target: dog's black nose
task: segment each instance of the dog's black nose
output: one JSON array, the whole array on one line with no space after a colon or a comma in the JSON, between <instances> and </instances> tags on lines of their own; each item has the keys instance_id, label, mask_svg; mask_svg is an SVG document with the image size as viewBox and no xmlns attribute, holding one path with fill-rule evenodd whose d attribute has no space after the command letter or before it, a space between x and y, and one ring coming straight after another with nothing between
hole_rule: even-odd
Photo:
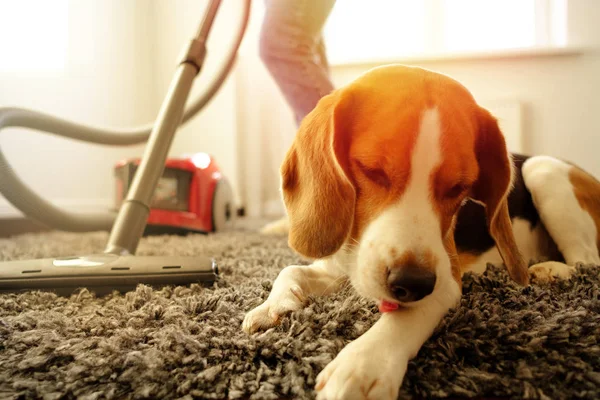
<instances>
[{"instance_id":1,"label":"dog's black nose","mask_svg":"<svg viewBox=\"0 0 600 400\"><path fill-rule=\"evenodd\" d=\"M402 302L412 302L420 300L433 292L436 281L436 277L435 273L423 268L408 265L408 266L393 267L390 271L387 281L388 286L391 292L396 299Z\"/></svg>"}]
</instances>

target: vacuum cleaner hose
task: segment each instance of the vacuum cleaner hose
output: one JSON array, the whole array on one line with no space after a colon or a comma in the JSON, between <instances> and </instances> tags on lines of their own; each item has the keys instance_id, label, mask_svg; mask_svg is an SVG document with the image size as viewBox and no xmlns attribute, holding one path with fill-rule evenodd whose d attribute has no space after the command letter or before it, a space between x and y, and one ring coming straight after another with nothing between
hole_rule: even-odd
<instances>
[{"instance_id":1,"label":"vacuum cleaner hose","mask_svg":"<svg viewBox=\"0 0 600 400\"><path fill-rule=\"evenodd\" d=\"M12 204L27 216L55 229L76 232L82 232L102 230L111 230L117 213L108 212L93 214L74 213L55 206L38 195L20 179L11 167L0 148L0 193ZM20 108L0 108L0 132L7 127L18 127L27 128L72 139L104 145L115 145L119 146L139 144L147 141L153 127L152 123L132 129L110 129L80 124L36 111ZM204 92L185 110L182 120L183 125L205 107L221 87L234 65L237 53L245 33L249 20L251 5L251 0L245 0L242 12L242 19L233 44L217 74Z\"/></svg>"}]
</instances>

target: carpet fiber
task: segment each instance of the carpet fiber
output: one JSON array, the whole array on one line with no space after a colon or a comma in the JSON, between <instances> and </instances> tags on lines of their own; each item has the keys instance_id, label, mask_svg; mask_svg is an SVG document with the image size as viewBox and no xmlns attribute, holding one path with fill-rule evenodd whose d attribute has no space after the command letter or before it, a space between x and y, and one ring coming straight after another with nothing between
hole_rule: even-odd
<instances>
[{"instance_id":1,"label":"carpet fiber","mask_svg":"<svg viewBox=\"0 0 600 400\"><path fill-rule=\"evenodd\" d=\"M365 332L379 318L375 305L353 294L350 290L312 302L310 306L286 318L280 327L248 337L240 328L245 312L265 300L280 268L302 261L288 249L284 238L264 237L251 231L205 236L143 238L138 254L214 255L219 261L222 280L210 287L196 285L155 290L144 285L125 295L115 294L100 298L84 289L69 298L38 292L0 295L0 398L88 399L145 398L247 398L256 399L313 398L314 377L351 340ZM600 267L580 267L574 280L549 286L515 287L503 270L492 267L482 276L465 275L462 305L448 315L409 366L401 397L433 398L486 397L549 399L600 399ZM25 235L0 241L0 260L72 255L101 251L108 237L105 233L75 234L49 233Z\"/></svg>"}]
</instances>

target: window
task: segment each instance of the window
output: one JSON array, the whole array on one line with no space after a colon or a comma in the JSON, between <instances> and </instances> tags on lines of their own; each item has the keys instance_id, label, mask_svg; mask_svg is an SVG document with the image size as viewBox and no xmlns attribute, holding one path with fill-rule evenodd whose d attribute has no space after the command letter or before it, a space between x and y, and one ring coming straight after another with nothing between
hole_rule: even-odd
<instances>
[{"instance_id":1,"label":"window","mask_svg":"<svg viewBox=\"0 0 600 400\"><path fill-rule=\"evenodd\" d=\"M63 69L66 61L68 37L68 0L0 0L0 70L42 70Z\"/></svg>"},{"instance_id":2,"label":"window","mask_svg":"<svg viewBox=\"0 0 600 400\"><path fill-rule=\"evenodd\" d=\"M332 64L366 61L377 61L399 59L410 57L440 57L465 53L488 52L513 49L526 49L560 47L566 45L566 34L567 0L355 0L338 0L325 27L325 40L328 47L328 55Z\"/></svg>"}]
</instances>

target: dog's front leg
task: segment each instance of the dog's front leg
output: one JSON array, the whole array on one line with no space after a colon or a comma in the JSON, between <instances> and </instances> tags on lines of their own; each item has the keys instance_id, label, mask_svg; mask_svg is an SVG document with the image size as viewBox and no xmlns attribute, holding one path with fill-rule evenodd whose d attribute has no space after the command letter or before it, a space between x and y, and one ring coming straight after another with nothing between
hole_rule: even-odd
<instances>
[{"instance_id":1,"label":"dog's front leg","mask_svg":"<svg viewBox=\"0 0 600 400\"><path fill-rule=\"evenodd\" d=\"M267 299L264 303L247 313L243 322L243 330L251 334L260 329L267 329L276 325L282 316L288 313L302 308L307 304L309 296L318 296L330 294L340 289L342 285L346 282L346 278L342 271L336 264L335 259L318 260L310 265L292 265L284 268L273 283L273 287Z\"/></svg>"},{"instance_id":2,"label":"dog's front leg","mask_svg":"<svg viewBox=\"0 0 600 400\"><path fill-rule=\"evenodd\" d=\"M445 289L437 288L438 292L428 296L412 307L402 308L396 311L384 313L371 329L343 349L338 355L317 377L316 389L318 393L317 399L329 399L396 399L404 377L409 360L416 356L422 345L431 335L448 310L456 305L460 298L460 289L458 284L453 281Z\"/></svg>"}]
</instances>

